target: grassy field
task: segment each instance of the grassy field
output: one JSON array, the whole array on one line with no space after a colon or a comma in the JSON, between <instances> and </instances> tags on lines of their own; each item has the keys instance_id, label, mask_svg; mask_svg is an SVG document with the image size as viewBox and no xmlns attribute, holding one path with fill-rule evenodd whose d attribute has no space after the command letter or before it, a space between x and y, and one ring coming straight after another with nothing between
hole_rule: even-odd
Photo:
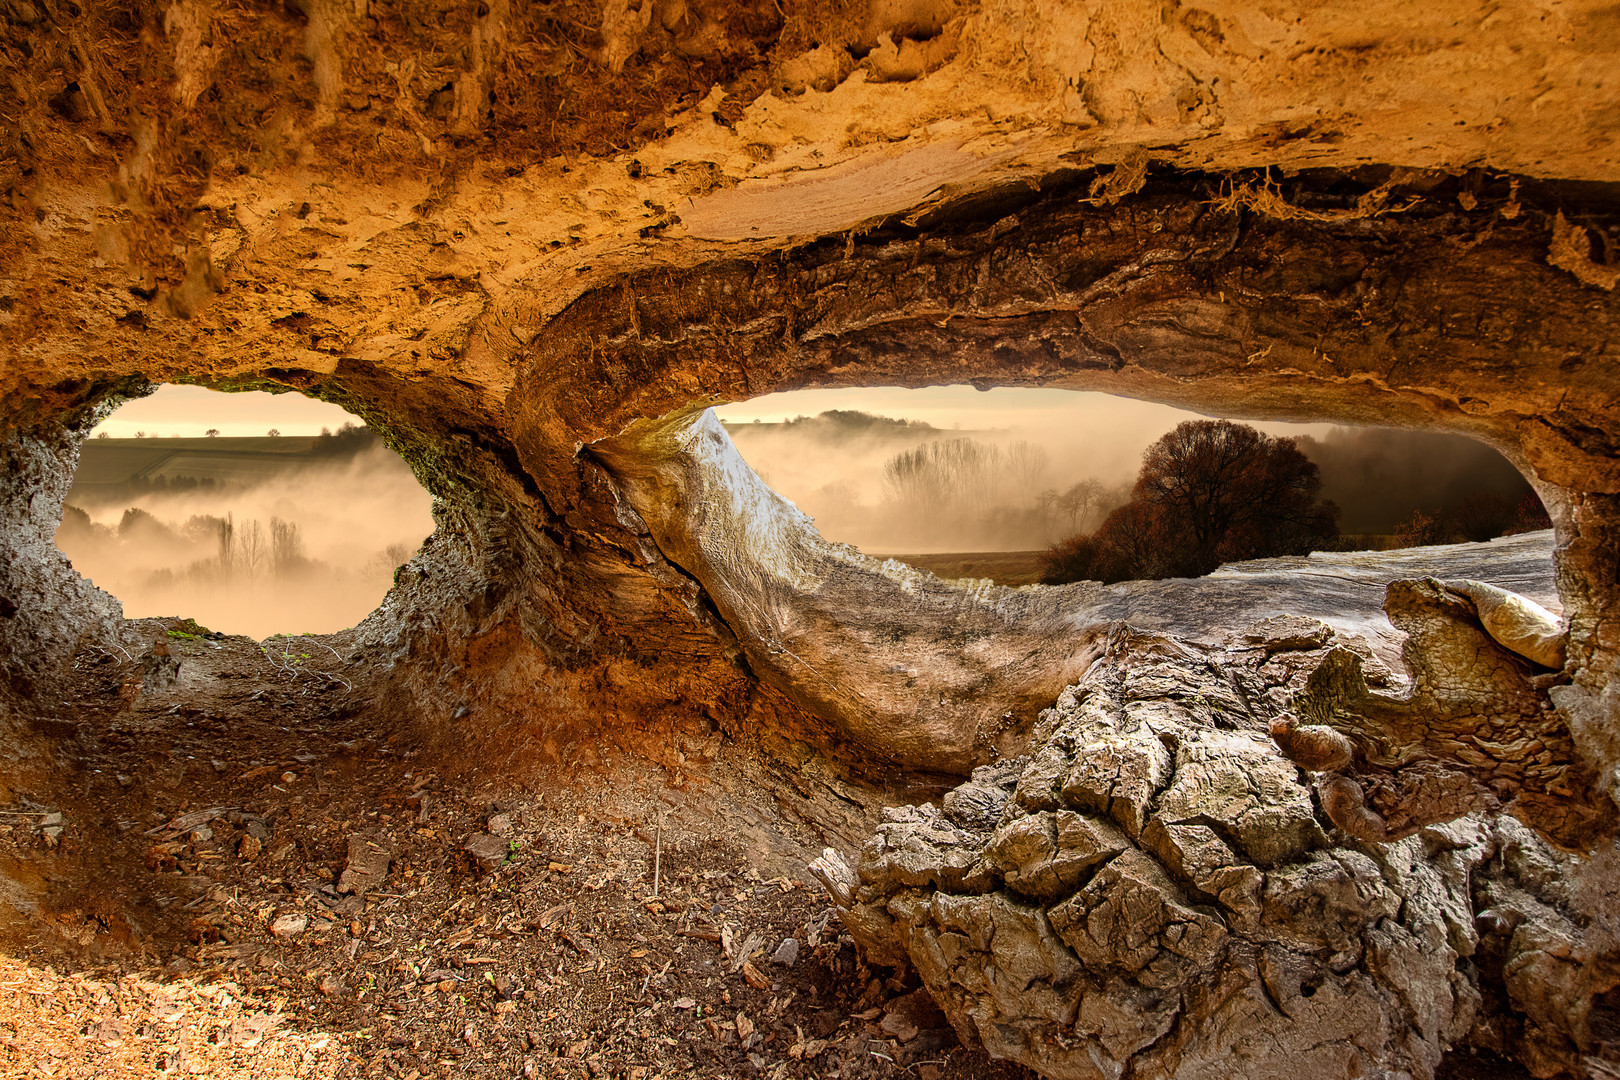
<instances>
[{"instance_id":1,"label":"grassy field","mask_svg":"<svg viewBox=\"0 0 1620 1080\"><path fill-rule=\"evenodd\" d=\"M989 579L999 585L1018 586L1040 582L1040 557L1045 553L1040 550L1025 551L966 553L947 553L918 555L896 554L875 556L879 558L891 558L930 572L943 579ZM1358 551L1362 550L1379 551L1390 550L1398 546L1395 537L1383 534L1364 534L1342 536L1343 545L1335 550Z\"/></svg>"},{"instance_id":2,"label":"grassy field","mask_svg":"<svg viewBox=\"0 0 1620 1080\"><path fill-rule=\"evenodd\" d=\"M1032 551L953 553L918 555L898 554L875 556L879 558L891 558L930 572L943 579L988 578L1000 585L1017 586L1039 582L1040 572L1039 560L1043 551Z\"/></svg>"},{"instance_id":3,"label":"grassy field","mask_svg":"<svg viewBox=\"0 0 1620 1080\"><path fill-rule=\"evenodd\" d=\"M67 502L100 502L126 498L136 486L196 482L227 487L250 487L324 459L316 451L318 438L306 436L238 438L189 438L89 439L84 445Z\"/></svg>"}]
</instances>

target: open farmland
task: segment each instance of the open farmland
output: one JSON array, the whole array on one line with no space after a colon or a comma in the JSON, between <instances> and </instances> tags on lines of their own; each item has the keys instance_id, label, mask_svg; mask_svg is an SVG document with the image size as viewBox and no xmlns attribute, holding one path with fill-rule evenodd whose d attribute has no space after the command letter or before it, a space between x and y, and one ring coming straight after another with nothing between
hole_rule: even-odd
<instances>
[{"instance_id":1,"label":"open farmland","mask_svg":"<svg viewBox=\"0 0 1620 1080\"><path fill-rule=\"evenodd\" d=\"M86 441L67 501L77 505L100 505L125 499L139 491L180 486L253 487L330 458L318 451L319 437L275 437L229 438L191 438L97 439Z\"/></svg>"}]
</instances>

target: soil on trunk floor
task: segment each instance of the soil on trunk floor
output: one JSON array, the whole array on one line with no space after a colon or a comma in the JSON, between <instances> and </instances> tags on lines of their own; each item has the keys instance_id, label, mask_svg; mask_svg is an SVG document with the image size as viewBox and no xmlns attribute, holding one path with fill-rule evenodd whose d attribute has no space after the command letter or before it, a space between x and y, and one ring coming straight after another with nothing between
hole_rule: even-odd
<instances>
[{"instance_id":1,"label":"soil on trunk floor","mask_svg":"<svg viewBox=\"0 0 1620 1080\"><path fill-rule=\"evenodd\" d=\"M409 743L348 680L328 638L212 639L176 619L127 623L126 651L86 651L48 715L12 719L58 741L53 763L15 775L0 820L0 888L4 888L6 957L0 959L0 1073L60 1077L180 1075L389 1077L472 1076L685 1077L1010 1077L1031 1075L964 1048L924 993L863 965L804 865L832 835L774 790L758 763L723 746L699 774L623 757L491 777ZM850 840L877 807L849 801Z\"/></svg>"}]
</instances>

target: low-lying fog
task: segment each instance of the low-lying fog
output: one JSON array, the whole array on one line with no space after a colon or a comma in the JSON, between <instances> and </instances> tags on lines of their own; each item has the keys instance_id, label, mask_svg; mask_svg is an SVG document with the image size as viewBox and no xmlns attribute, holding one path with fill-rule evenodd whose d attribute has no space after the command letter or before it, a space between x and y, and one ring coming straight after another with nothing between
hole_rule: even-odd
<instances>
[{"instance_id":1,"label":"low-lying fog","mask_svg":"<svg viewBox=\"0 0 1620 1080\"><path fill-rule=\"evenodd\" d=\"M431 499L400 458L363 431L342 433L323 449L317 439L147 439L89 440L56 543L83 575L121 600L126 617L189 616L211 630L263 638L274 633L329 632L354 625L378 605L390 586L394 572L433 530ZM175 459L150 465L155 450L177 447ZM307 444L311 452L277 452L266 448Z\"/></svg>"},{"instance_id":2,"label":"low-lying fog","mask_svg":"<svg viewBox=\"0 0 1620 1080\"><path fill-rule=\"evenodd\" d=\"M82 574L122 600L126 617L189 616L211 629L263 638L273 633L328 632L356 624L382 600L396 570L432 531L431 499L401 460L364 429L346 427L324 437L90 439L56 541ZM1129 495L1144 449L1192 413L1093 393L949 388L821 391L774 395L719 410L741 453L774 488L814 517L823 534L875 553L913 554L1037 550L1079 532L1092 530ZM1480 495L1512 508L1530 492L1522 477L1493 450L1465 438L1381 429L1262 424L1267 433L1293 436L1321 469L1324 496L1340 505L1342 533L1388 535L1417 511L1441 517ZM125 425L218 427L217 395L187 387L166 389L113 415ZM232 430L248 431L266 418L256 413ZM233 408L265 408L246 399Z\"/></svg>"},{"instance_id":3,"label":"low-lying fog","mask_svg":"<svg viewBox=\"0 0 1620 1080\"><path fill-rule=\"evenodd\" d=\"M988 552L1038 549L1095 526L1128 497L1146 448L1178 423L1198 416L1172 407L1091 393L1006 389L977 392L966 386L923 389L832 390L777 394L717 410L743 457L779 492L813 517L824 536L876 553ZM1321 468L1323 496L1339 504L1343 534L1389 535L1416 511L1447 515L1471 495L1487 494L1515 507L1531 490L1514 468L1493 449L1463 437L1387 429L1257 422L1268 434L1298 438L1300 449Z\"/></svg>"}]
</instances>

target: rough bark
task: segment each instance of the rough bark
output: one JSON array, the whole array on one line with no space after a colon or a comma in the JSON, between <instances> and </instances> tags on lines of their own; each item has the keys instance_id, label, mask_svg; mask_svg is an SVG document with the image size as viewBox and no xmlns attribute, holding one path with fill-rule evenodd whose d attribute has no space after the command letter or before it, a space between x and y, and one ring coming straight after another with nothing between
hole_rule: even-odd
<instances>
[{"instance_id":1,"label":"rough bark","mask_svg":"<svg viewBox=\"0 0 1620 1080\"><path fill-rule=\"evenodd\" d=\"M1118 625L1093 668L1044 715L1031 754L983 767L936 806L894 808L847 876L834 856L819 864L850 931L876 962L914 967L964 1039L1062 1080L1150 1076L1293 1076L1316 1071L1431 1077L1444 1051L1465 1041L1518 1056L1539 1076L1576 1072L1614 1054L1612 989L1620 983L1620 954L1605 926L1609 867L1561 855L1513 816L1534 817L1523 795L1503 808L1473 777L1450 773L1427 754L1428 817L1374 839L1342 826L1320 776L1313 787L1266 738L1267 715L1283 703L1309 704L1315 675L1347 652L1324 625L1276 619L1217 651ZM1417 585L1392 590L1392 605L1469 632L1467 621L1409 596ZM1446 653L1457 643L1419 627L1410 652ZM1460 668L1483 680L1505 655L1481 641L1478 661ZM1420 673L1411 697L1435 692Z\"/></svg>"}]
</instances>

